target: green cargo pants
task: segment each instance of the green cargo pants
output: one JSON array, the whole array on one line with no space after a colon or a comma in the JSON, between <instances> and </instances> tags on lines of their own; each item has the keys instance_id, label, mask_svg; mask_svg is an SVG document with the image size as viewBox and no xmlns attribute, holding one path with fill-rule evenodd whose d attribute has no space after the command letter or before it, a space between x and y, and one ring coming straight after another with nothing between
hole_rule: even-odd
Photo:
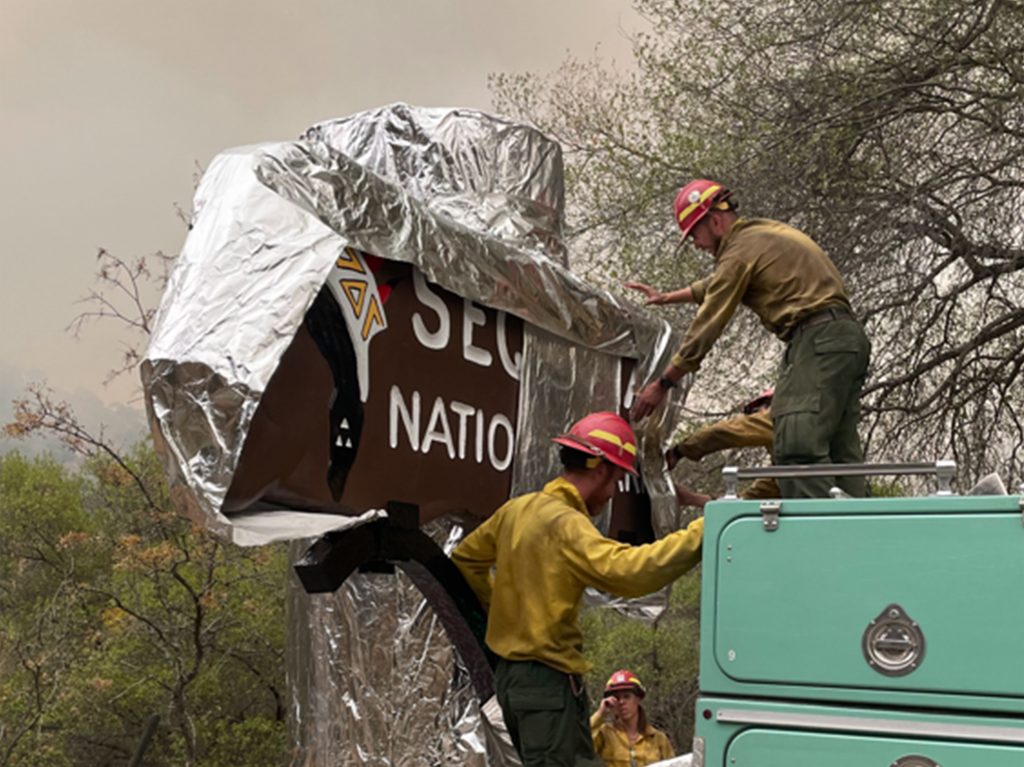
<instances>
[{"instance_id":1,"label":"green cargo pants","mask_svg":"<svg viewBox=\"0 0 1024 767\"><path fill-rule=\"evenodd\" d=\"M860 394L866 375L870 354L870 345L859 322L843 313L833 320L797 330L786 349L779 381L772 402L774 455L776 464L863 463L863 454L857 430L860 411ZM861 477L779 479L783 498L828 497L829 488L836 485L852 497L863 497L866 493L866 480Z\"/></svg>"},{"instance_id":2,"label":"green cargo pants","mask_svg":"<svg viewBox=\"0 0 1024 767\"><path fill-rule=\"evenodd\" d=\"M589 704L580 676L572 676L535 661L511 661L499 659L495 674L496 694L510 735L524 767L547 765L562 767L598 767L602 764L595 756L589 724Z\"/></svg>"}]
</instances>

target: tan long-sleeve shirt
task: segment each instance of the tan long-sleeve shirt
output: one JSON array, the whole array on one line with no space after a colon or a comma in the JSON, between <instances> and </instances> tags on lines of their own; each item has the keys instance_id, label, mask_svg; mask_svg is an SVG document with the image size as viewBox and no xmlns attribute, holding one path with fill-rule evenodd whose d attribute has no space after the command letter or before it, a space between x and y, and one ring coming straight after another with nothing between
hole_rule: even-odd
<instances>
[{"instance_id":1,"label":"tan long-sleeve shirt","mask_svg":"<svg viewBox=\"0 0 1024 767\"><path fill-rule=\"evenodd\" d=\"M771 457L773 446L773 422L770 408L763 408L752 413L744 413L706 425L674 447L678 454L687 459L698 461L708 455L722 450L749 447L764 447ZM767 478L759 478L740 494L742 498L751 499L781 498L781 492L775 480Z\"/></svg>"},{"instance_id":2,"label":"tan long-sleeve shirt","mask_svg":"<svg viewBox=\"0 0 1024 767\"><path fill-rule=\"evenodd\" d=\"M694 298L701 306L671 364L685 373L696 370L741 303L753 310L766 328L782 339L805 317L831 307L851 308L839 271L820 247L809 237L791 226L767 219L741 219L737 220L722 241L716 254L716 267L710 276L691 285Z\"/></svg>"}]
</instances>

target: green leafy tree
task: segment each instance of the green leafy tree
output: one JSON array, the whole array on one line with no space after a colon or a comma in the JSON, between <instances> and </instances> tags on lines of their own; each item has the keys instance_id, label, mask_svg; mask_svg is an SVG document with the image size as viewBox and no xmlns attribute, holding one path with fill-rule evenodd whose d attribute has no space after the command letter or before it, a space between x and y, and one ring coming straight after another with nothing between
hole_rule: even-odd
<instances>
[{"instance_id":1,"label":"green leafy tree","mask_svg":"<svg viewBox=\"0 0 1024 767\"><path fill-rule=\"evenodd\" d=\"M0 764L64 765L70 763L52 736L52 713L59 709L69 679L84 656L95 605L81 589L80 582L94 578L105 566L95 552L79 552L78 542L91 536L95 529L81 502L81 481L68 477L52 460L40 459L30 463L14 453L0 460L0 679Z\"/></svg>"},{"instance_id":2,"label":"green leafy tree","mask_svg":"<svg viewBox=\"0 0 1024 767\"><path fill-rule=\"evenodd\" d=\"M607 608L591 609L585 612L582 624L587 658L594 665L586 680L595 708L607 680L616 669L628 668L639 676L648 691L643 704L650 722L667 733L678 754L689 752L693 734L693 710L696 699L699 652L699 607L700 571L691 571L673 584L669 591L666 607L653 622L647 623Z\"/></svg>"},{"instance_id":3,"label":"green leafy tree","mask_svg":"<svg viewBox=\"0 0 1024 767\"><path fill-rule=\"evenodd\" d=\"M146 765L276 766L286 761L284 654L286 552L282 546L248 550L225 543L173 512L157 459L147 444L125 451L86 425L45 387L36 384L15 404L14 419L3 429L8 437L54 436L78 458L78 469L63 469L48 460L30 462L14 454L0 464L0 590L0 693L17 704L0 707L0 765L70 765L87 767L125 765L133 755L148 719L155 714L162 718L146 754ZM113 321L129 333L123 357L111 378L136 368L153 319L152 294L163 286L171 259L161 254L127 261L101 249L97 257L97 282L71 326L76 334L91 320Z\"/></svg>"},{"instance_id":4,"label":"green leafy tree","mask_svg":"<svg viewBox=\"0 0 1024 767\"><path fill-rule=\"evenodd\" d=\"M283 653L286 552L281 546L247 550L224 543L171 512L160 468L154 454L144 445L122 455L88 433L63 404L52 402L45 391L39 390L18 405L18 418L10 431L44 429L60 434L86 459L80 470L66 470L43 458L30 462L13 453L0 461L0 673L0 689L6 703L0 716L0 765L126 765L151 714L163 719L145 759L151 765L278 765L286 759Z\"/></svg>"}]
</instances>

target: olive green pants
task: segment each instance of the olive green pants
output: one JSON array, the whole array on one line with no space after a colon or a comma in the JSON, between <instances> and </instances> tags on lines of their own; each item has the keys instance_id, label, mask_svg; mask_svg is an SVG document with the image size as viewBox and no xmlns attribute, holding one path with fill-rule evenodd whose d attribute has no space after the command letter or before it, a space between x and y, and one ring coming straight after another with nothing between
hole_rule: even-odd
<instances>
[{"instance_id":1,"label":"olive green pants","mask_svg":"<svg viewBox=\"0 0 1024 767\"><path fill-rule=\"evenodd\" d=\"M597 767L602 764L595 756L589 724L589 706L581 678L563 673L537 661L511 661L499 659L495 674L496 694L510 735L524 767L547 765L562 767Z\"/></svg>"},{"instance_id":2,"label":"olive green pants","mask_svg":"<svg viewBox=\"0 0 1024 767\"><path fill-rule=\"evenodd\" d=\"M791 465L831 463L863 463L863 454L857 429L860 411L860 396L866 375L870 354L870 345L859 322L845 315L828 322L798 330L787 346L772 405L773 426L773 449L776 465ZM783 498L828 497L829 488L837 486L853 497L866 496L866 481L861 477L779 479Z\"/></svg>"}]
</instances>

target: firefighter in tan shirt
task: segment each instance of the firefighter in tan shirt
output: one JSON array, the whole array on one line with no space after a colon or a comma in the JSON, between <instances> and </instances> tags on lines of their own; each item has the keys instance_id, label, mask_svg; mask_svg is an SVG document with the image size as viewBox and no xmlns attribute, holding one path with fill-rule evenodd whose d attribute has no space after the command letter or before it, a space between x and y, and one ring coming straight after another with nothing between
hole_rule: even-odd
<instances>
[{"instance_id":1,"label":"firefighter in tan shirt","mask_svg":"<svg viewBox=\"0 0 1024 767\"><path fill-rule=\"evenodd\" d=\"M773 403L773 449L777 464L860 463L864 461L857 430L860 394L868 366L870 346L859 322L853 317L843 282L833 263L815 242L792 226L765 219L739 219L728 189L717 183L702 179L691 182L679 192L675 205L677 220L685 236L691 236L695 246L715 255L715 269L709 277L668 295L677 300L701 304L680 348L660 378L644 387L635 400L630 416L642 419L660 405L666 393L685 374L696 370L740 304L746 304L769 330L787 344ZM826 497L833 483L852 496L864 496L866 487L862 477L782 479L779 483L784 497Z\"/></svg>"},{"instance_id":2,"label":"firefighter in tan shirt","mask_svg":"<svg viewBox=\"0 0 1024 767\"><path fill-rule=\"evenodd\" d=\"M525 765L568 765L596 763L589 724L589 707L581 676L591 667L583 655L579 613L584 589L589 586L621 597L636 597L655 591L682 575L699 561L703 529L703 518L650 544L632 546L605 538L590 520L610 500L626 471L635 475L636 439L628 423L618 415L603 411L586 416L556 440L565 471L539 491L511 499L471 533L453 550L452 559L488 611L486 643L499 658L495 674L496 694L515 747Z\"/></svg>"},{"instance_id":3,"label":"firefighter in tan shirt","mask_svg":"<svg viewBox=\"0 0 1024 767\"><path fill-rule=\"evenodd\" d=\"M710 454L728 449L748 447L764 447L771 458L773 427L771 408L773 390L768 389L744 405L741 413L705 426L666 451L665 458L670 471L681 458L697 461ZM756 480L740 494L743 499L781 499L781 492L776 482L769 478L761 478ZM675 486L676 496L681 504L703 508L712 497L694 492L678 482Z\"/></svg>"}]
</instances>

